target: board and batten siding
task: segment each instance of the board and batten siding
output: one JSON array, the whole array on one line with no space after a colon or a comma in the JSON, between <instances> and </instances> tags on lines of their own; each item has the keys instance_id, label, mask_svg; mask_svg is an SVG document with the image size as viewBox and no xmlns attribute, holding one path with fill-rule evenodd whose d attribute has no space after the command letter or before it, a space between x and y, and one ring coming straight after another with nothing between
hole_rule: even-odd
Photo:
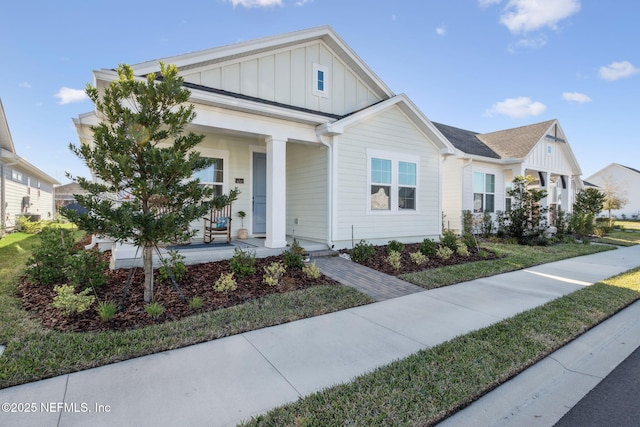
<instances>
[{"instance_id":1,"label":"board and batten siding","mask_svg":"<svg viewBox=\"0 0 640 427\"><path fill-rule=\"evenodd\" d=\"M206 66L199 69L190 69L180 74L186 82L246 95L266 100L328 113L343 115L363 108L381 100L363 81L322 42L317 41L284 49L278 51ZM327 97L313 94L313 80L314 64L327 67L329 88Z\"/></svg>"},{"instance_id":2,"label":"board and batten siding","mask_svg":"<svg viewBox=\"0 0 640 427\"><path fill-rule=\"evenodd\" d=\"M287 156L286 181L287 195L286 224L287 234L313 241L326 242L328 234L328 148L319 144L314 145L294 143L287 143Z\"/></svg>"},{"instance_id":3,"label":"board and batten siding","mask_svg":"<svg viewBox=\"0 0 640 427\"><path fill-rule=\"evenodd\" d=\"M566 143L554 141L546 138L544 138L536 144L525 159L523 163L524 167L535 170L542 170L563 175L573 175L572 166L565 151L569 148ZM551 154L547 154L547 147L551 147Z\"/></svg>"},{"instance_id":4,"label":"board and batten siding","mask_svg":"<svg viewBox=\"0 0 640 427\"><path fill-rule=\"evenodd\" d=\"M334 241L337 247L351 247L353 225L353 237L355 244L361 239L378 244L385 244L390 240L394 239L406 242L420 242L426 237L436 238L440 235L439 182L440 155L436 146L427 139L404 114L398 107L394 106L374 116L347 128L344 134L338 137L335 146L338 172L337 181L337 220ZM418 157L418 174L417 209L398 212L368 212L367 196L370 191L367 175L367 149L376 149L398 154Z\"/></svg>"}]
</instances>

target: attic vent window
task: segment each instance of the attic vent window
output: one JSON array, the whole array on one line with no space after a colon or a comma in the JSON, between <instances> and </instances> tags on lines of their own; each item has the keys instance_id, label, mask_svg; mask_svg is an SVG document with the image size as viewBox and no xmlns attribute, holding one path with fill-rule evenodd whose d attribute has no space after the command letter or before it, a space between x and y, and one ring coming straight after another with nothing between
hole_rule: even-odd
<instances>
[{"instance_id":1,"label":"attic vent window","mask_svg":"<svg viewBox=\"0 0 640 427\"><path fill-rule=\"evenodd\" d=\"M314 64L313 69L313 94L319 96L328 97L329 79L328 68L324 66L318 64Z\"/></svg>"}]
</instances>

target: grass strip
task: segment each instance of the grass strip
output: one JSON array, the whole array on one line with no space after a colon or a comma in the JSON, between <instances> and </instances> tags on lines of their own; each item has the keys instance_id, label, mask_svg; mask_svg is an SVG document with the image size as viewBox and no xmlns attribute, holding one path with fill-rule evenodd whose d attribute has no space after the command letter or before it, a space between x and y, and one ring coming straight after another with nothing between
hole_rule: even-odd
<instances>
[{"instance_id":1,"label":"grass strip","mask_svg":"<svg viewBox=\"0 0 640 427\"><path fill-rule=\"evenodd\" d=\"M608 280L590 286L480 330L461 336L359 377L350 383L329 388L270 411L243 424L249 426L284 426L331 425L376 426L433 425L467 405L617 312L640 298L640 267Z\"/></svg>"},{"instance_id":2,"label":"grass strip","mask_svg":"<svg viewBox=\"0 0 640 427\"><path fill-rule=\"evenodd\" d=\"M427 289L432 289L479 278L491 276L564 259L591 254L614 249L614 247L604 245L564 244L549 246L527 246L508 244L483 242L481 246L495 252L503 258L495 260L480 261L471 263L449 266L426 271L401 275L400 278L404 280Z\"/></svg>"}]
</instances>

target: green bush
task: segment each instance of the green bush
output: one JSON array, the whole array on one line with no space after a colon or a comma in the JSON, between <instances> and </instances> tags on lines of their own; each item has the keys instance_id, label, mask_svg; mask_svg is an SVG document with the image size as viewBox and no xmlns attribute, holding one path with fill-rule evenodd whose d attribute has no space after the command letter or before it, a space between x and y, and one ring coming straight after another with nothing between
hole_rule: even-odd
<instances>
[{"instance_id":1,"label":"green bush","mask_svg":"<svg viewBox=\"0 0 640 427\"><path fill-rule=\"evenodd\" d=\"M467 257L470 255L468 248L466 244L462 242L459 242L457 247L456 252L457 254L462 256Z\"/></svg>"},{"instance_id":2,"label":"green bush","mask_svg":"<svg viewBox=\"0 0 640 427\"><path fill-rule=\"evenodd\" d=\"M470 210L463 210L462 215L463 230L463 234L472 234L474 230L473 231L474 216L472 211Z\"/></svg>"},{"instance_id":3,"label":"green bush","mask_svg":"<svg viewBox=\"0 0 640 427\"><path fill-rule=\"evenodd\" d=\"M395 270L399 270L401 267L401 253L397 251L390 251L388 257L387 256L387 261Z\"/></svg>"},{"instance_id":4,"label":"green bush","mask_svg":"<svg viewBox=\"0 0 640 427\"><path fill-rule=\"evenodd\" d=\"M231 272L241 278L251 275L255 272L255 258L256 256L255 251L249 250L244 250L240 248L235 248L233 257L230 260L230 266Z\"/></svg>"},{"instance_id":5,"label":"green bush","mask_svg":"<svg viewBox=\"0 0 640 427\"><path fill-rule=\"evenodd\" d=\"M301 252L295 252L292 250L286 250L283 252L284 262L287 268L296 269L302 269L304 266L304 260L303 256Z\"/></svg>"},{"instance_id":6,"label":"green bush","mask_svg":"<svg viewBox=\"0 0 640 427\"><path fill-rule=\"evenodd\" d=\"M108 261L104 260L98 249L88 251L84 250L76 254L67 257L64 273L69 283L78 289L82 290L90 287L99 288L105 285L107 281L107 277L105 273L109 265Z\"/></svg>"},{"instance_id":7,"label":"green bush","mask_svg":"<svg viewBox=\"0 0 640 427\"><path fill-rule=\"evenodd\" d=\"M279 262L273 262L263 268L265 273L263 277L263 283L273 287L273 286L277 286L280 279L286 270L285 266Z\"/></svg>"},{"instance_id":8,"label":"green bush","mask_svg":"<svg viewBox=\"0 0 640 427\"><path fill-rule=\"evenodd\" d=\"M98 313L100 318L104 323L112 319L118 311L118 307L116 303L110 302L99 302Z\"/></svg>"},{"instance_id":9,"label":"green bush","mask_svg":"<svg viewBox=\"0 0 640 427\"><path fill-rule=\"evenodd\" d=\"M402 253L404 249L404 244L396 240L392 240L390 241L389 241L386 249L388 254L392 252L397 252Z\"/></svg>"},{"instance_id":10,"label":"green bush","mask_svg":"<svg viewBox=\"0 0 640 427\"><path fill-rule=\"evenodd\" d=\"M202 307L204 303L204 301L202 297L195 296L191 298L190 298L188 302L189 307L192 309L196 310Z\"/></svg>"},{"instance_id":11,"label":"green bush","mask_svg":"<svg viewBox=\"0 0 640 427\"><path fill-rule=\"evenodd\" d=\"M65 315L69 315L86 311L95 301L95 296L87 294L92 290L88 288L78 293L75 293L75 288L71 285L63 284L65 285L57 285L53 288L56 293L53 299L52 306L63 311Z\"/></svg>"},{"instance_id":12,"label":"green bush","mask_svg":"<svg viewBox=\"0 0 640 427\"><path fill-rule=\"evenodd\" d=\"M237 290L237 283L234 277L234 273L226 273L221 275L212 288L217 292L224 293L231 291Z\"/></svg>"},{"instance_id":13,"label":"green bush","mask_svg":"<svg viewBox=\"0 0 640 427\"><path fill-rule=\"evenodd\" d=\"M456 234L451 230L445 230L443 233L442 237L440 240L441 245L445 246L454 251L457 249L458 244L458 240Z\"/></svg>"},{"instance_id":14,"label":"green bush","mask_svg":"<svg viewBox=\"0 0 640 427\"><path fill-rule=\"evenodd\" d=\"M440 259L444 260L448 260L452 255L454 251L447 246L441 246L436 250L436 254Z\"/></svg>"},{"instance_id":15,"label":"green bush","mask_svg":"<svg viewBox=\"0 0 640 427\"><path fill-rule=\"evenodd\" d=\"M360 262L364 262L374 255L375 249L373 245L363 240L359 241L350 252L350 256L353 261Z\"/></svg>"},{"instance_id":16,"label":"green bush","mask_svg":"<svg viewBox=\"0 0 640 427\"><path fill-rule=\"evenodd\" d=\"M304 266L303 268L303 272L307 277L318 280L321 276L321 272L314 261L312 264Z\"/></svg>"},{"instance_id":17,"label":"green bush","mask_svg":"<svg viewBox=\"0 0 640 427\"><path fill-rule=\"evenodd\" d=\"M421 244L420 247L420 252L427 257L435 254L436 252L436 243L433 239L425 238Z\"/></svg>"},{"instance_id":18,"label":"green bush","mask_svg":"<svg viewBox=\"0 0 640 427\"><path fill-rule=\"evenodd\" d=\"M476 239L474 235L470 233L464 233L461 237L461 239L462 243L466 245L469 248L477 248L478 244Z\"/></svg>"},{"instance_id":19,"label":"green bush","mask_svg":"<svg viewBox=\"0 0 640 427\"><path fill-rule=\"evenodd\" d=\"M161 281L169 281L172 275L176 282L180 282L186 274L187 270L186 266L184 262L186 258L176 250L168 250L168 258L162 259L162 266L158 270L158 279Z\"/></svg>"},{"instance_id":20,"label":"green bush","mask_svg":"<svg viewBox=\"0 0 640 427\"><path fill-rule=\"evenodd\" d=\"M35 234L39 232L43 227L43 221L33 221L27 216L18 216L17 221L17 229L22 232L29 234Z\"/></svg>"},{"instance_id":21,"label":"green bush","mask_svg":"<svg viewBox=\"0 0 640 427\"><path fill-rule=\"evenodd\" d=\"M70 231L64 229L47 227L40 234L41 244L33 250L32 255L27 261L28 266L25 271L30 280L37 284L48 285L65 282L66 278L65 274L67 262L69 257L73 252L74 240Z\"/></svg>"},{"instance_id":22,"label":"green bush","mask_svg":"<svg viewBox=\"0 0 640 427\"><path fill-rule=\"evenodd\" d=\"M150 303L145 306L145 312L151 317L155 319L159 317L164 313L165 309L163 305L157 302L152 302L154 303Z\"/></svg>"},{"instance_id":23,"label":"green bush","mask_svg":"<svg viewBox=\"0 0 640 427\"><path fill-rule=\"evenodd\" d=\"M428 259L422 252L418 251L410 253L410 257L413 262L418 265L422 265L428 261Z\"/></svg>"}]
</instances>

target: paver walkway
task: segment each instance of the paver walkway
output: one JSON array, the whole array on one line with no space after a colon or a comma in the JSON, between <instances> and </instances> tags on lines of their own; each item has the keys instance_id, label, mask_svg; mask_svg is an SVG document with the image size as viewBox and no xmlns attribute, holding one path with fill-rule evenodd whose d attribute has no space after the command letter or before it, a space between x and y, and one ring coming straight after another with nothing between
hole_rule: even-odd
<instances>
[{"instance_id":1,"label":"paver walkway","mask_svg":"<svg viewBox=\"0 0 640 427\"><path fill-rule=\"evenodd\" d=\"M325 275L345 285L350 286L368 295L377 301L382 301L424 291L424 288L409 283L392 276L385 274L351 261L336 256L332 257L312 257L320 271Z\"/></svg>"}]
</instances>

